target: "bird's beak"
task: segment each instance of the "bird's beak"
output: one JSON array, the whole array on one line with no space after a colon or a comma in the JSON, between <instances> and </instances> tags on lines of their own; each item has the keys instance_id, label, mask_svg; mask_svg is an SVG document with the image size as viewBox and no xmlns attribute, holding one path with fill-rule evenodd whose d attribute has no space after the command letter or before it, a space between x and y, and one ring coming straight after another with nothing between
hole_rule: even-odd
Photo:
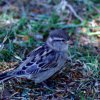
<instances>
[{"instance_id":1,"label":"bird's beak","mask_svg":"<svg viewBox=\"0 0 100 100\"><path fill-rule=\"evenodd\" d=\"M69 39L67 42L66 40L66 44L71 45L72 43L71 39L70 41Z\"/></svg>"}]
</instances>

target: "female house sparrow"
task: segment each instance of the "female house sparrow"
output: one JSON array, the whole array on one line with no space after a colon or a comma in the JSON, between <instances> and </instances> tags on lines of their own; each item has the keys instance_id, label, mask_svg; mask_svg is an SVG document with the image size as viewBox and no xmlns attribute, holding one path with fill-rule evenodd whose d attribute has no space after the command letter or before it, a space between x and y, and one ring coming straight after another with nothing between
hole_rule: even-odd
<instances>
[{"instance_id":1,"label":"female house sparrow","mask_svg":"<svg viewBox=\"0 0 100 100\"><path fill-rule=\"evenodd\" d=\"M50 77L58 71L63 68L65 63L66 63L67 57L68 44L67 43L68 37L65 31L60 29L56 30L54 30L50 32L49 36L45 44L39 47L34 50L23 60L19 66L19 67L16 68L10 71L5 72L0 75L0 82L2 82L9 79L16 77L25 77L25 78L33 80L35 83L39 83L42 82Z\"/></svg>"}]
</instances>

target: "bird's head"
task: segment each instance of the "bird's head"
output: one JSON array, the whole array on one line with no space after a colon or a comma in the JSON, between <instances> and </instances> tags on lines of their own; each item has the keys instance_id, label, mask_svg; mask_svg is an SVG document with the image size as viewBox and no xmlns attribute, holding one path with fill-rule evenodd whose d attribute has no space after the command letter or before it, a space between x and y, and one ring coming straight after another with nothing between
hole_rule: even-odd
<instances>
[{"instance_id":1,"label":"bird's head","mask_svg":"<svg viewBox=\"0 0 100 100\"><path fill-rule=\"evenodd\" d=\"M65 31L61 29L56 29L58 30L54 30L49 33L49 38L48 36L47 42L48 46L55 50L60 51L67 51L68 47L68 36Z\"/></svg>"}]
</instances>

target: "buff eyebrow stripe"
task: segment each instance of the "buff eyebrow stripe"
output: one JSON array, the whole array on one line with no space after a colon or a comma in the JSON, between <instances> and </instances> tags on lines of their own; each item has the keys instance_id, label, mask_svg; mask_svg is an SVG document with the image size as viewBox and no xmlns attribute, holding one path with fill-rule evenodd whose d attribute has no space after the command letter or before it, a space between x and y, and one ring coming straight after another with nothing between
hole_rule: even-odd
<instances>
[{"instance_id":1,"label":"buff eyebrow stripe","mask_svg":"<svg viewBox=\"0 0 100 100\"><path fill-rule=\"evenodd\" d=\"M55 41L66 41L64 39L60 38L56 39L58 38L52 40Z\"/></svg>"}]
</instances>

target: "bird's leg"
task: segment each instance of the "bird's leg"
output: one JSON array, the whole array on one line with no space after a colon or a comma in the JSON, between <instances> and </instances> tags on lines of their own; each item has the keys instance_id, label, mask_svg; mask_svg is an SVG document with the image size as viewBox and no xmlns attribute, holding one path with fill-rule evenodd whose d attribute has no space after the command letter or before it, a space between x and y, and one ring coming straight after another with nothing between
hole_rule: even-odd
<instances>
[{"instance_id":1,"label":"bird's leg","mask_svg":"<svg viewBox=\"0 0 100 100\"><path fill-rule=\"evenodd\" d=\"M53 92L54 92L54 89L50 88L45 82L42 82L43 87Z\"/></svg>"},{"instance_id":2,"label":"bird's leg","mask_svg":"<svg viewBox=\"0 0 100 100\"><path fill-rule=\"evenodd\" d=\"M72 63L72 59L71 58L67 58L66 61L68 63Z\"/></svg>"}]
</instances>

